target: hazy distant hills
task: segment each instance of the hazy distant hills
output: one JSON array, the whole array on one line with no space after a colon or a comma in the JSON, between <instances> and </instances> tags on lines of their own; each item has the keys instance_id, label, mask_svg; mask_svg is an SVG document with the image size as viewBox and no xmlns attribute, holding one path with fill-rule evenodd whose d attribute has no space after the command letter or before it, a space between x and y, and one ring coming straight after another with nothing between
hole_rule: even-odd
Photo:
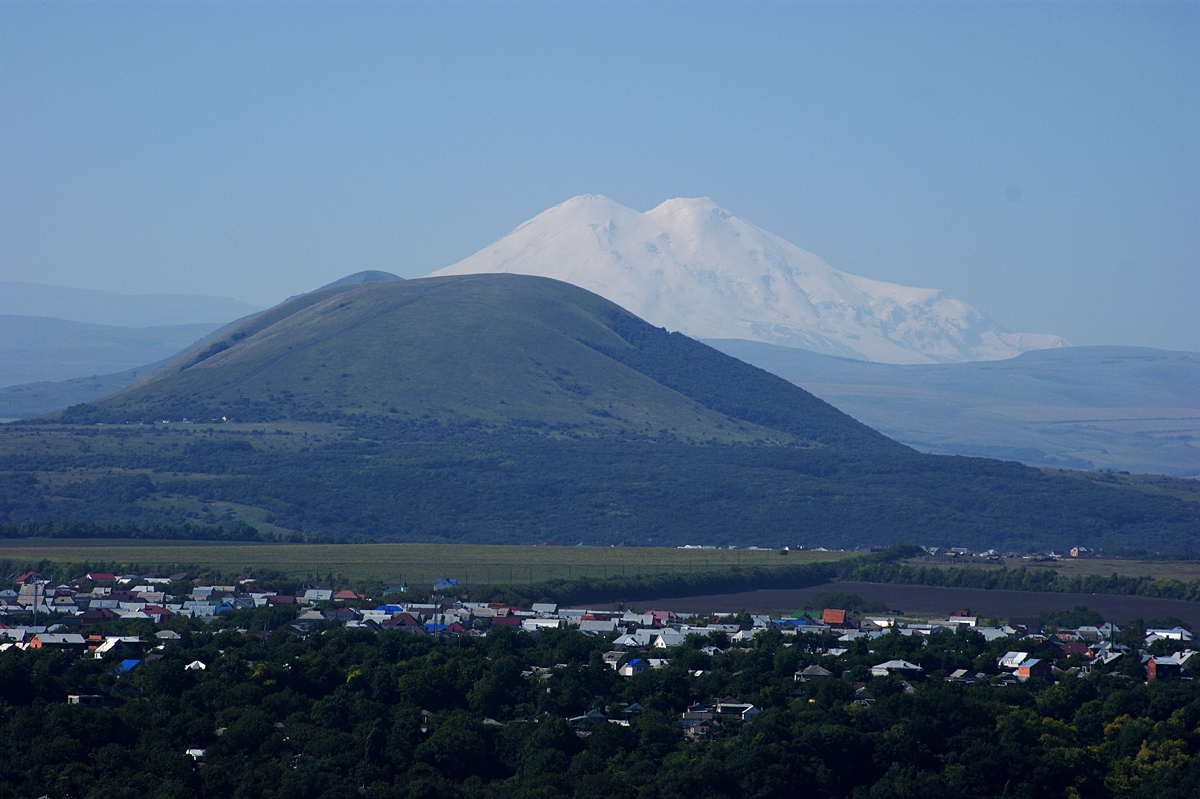
<instances>
[{"instance_id":1,"label":"hazy distant hills","mask_svg":"<svg viewBox=\"0 0 1200 799\"><path fill-rule=\"evenodd\" d=\"M0 308L29 307L53 315L37 317L0 313L0 419L13 419L39 415L98 398L120 390L204 342L205 337L227 324L261 309L227 298L190 295L151 295L135 296L11 281L0 281ZM321 288L379 281L402 280L396 275L375 269L349 275ZM142 322L162 318L203 321L145 327ZM116 320L115 324L92 323L96 319Z\"/></svg>"},{"instance_id":2,"label":"hazy distant hills","mask_svg":"<svg viewBox=\"0 0 1200 799\"><path fill-rule=\"evenodd\" d=\"M559 429L577 434L661 436L682 440L725 441L761 439L846 446L897 447L893 443L797 387L681 335L654 328L599 296L562 282L525 276L490 275L347 284L302 295L248 320L128 388L93 403L96 420L325 418L331 414L439 421L443 423Z\"/></svg>"},{"instance_id":3,"label":"hazy distant hills","mask_svg":"<svg viewBox=\"0 0 1200 799\"><path fill-rule=\"evenodd\" d=\"M706 198L669 200L642 214L601 196L583 195L562 203L525 222L507 236L458 263L433 274L508 273L539 275L562 280L598 293L652 323L702 339L746 339L882 363L941 363L1009 358L1025 351L1065 346L1058 336L1011 332L966 303L938 290L907 287L854 276L722 209Z\"/></svg>"},{"instance_id":4,"label":"hazy distant hills","mask_svg":"<svg viewBox=\"0 0 1200 799\"><path fill-rule=\"evenodd\" d=\"M214 327L263 309L237 300L217 296L161 294L129 295L104 291L56 286L18 281L0 281L0 314L46 317L91 324L138 328L201 324L210 324Z\"/></svg>"},{"instance_id":5,"label":"hazy distant hills","mask_svg":"<svg viewBox=\"0 0 1200 799\"><path fill-rule=\"evenodd\" d=\"M1089 469L1109 469L1190 477L1200 476L1200 354L1131 347L1076 347L1027 353L1009 360L966 364L899 366L841 359L755 342L726 340L707 342L722 351L795 382L859 420L897 440L926 451L1018 460L1031 465Z\"/></svg>"},{"instance_id":6,"label":"hazy distant hills","mask_svg":"<svg viewBox=\"0 0 1200 799\"><path fill-rule=\"evenodd\" d=\"M220 327L222 323L204 323L138 328L93 324L41 317L0 314L0 387L31 383L110 374L136 368L174 355Z\"/></svg>"}]
</instances>

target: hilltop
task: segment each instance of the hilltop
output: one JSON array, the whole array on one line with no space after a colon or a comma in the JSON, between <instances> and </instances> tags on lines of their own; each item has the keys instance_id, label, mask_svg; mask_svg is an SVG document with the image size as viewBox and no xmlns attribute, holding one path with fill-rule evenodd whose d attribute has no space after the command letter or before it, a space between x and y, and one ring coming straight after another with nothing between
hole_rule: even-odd
<instances>
[{"instance_id":1,"label":"hilltop","mask_svg":"<svg viewBox=\"0 0 1200 799\"><path fill-rule=\"evenodd\" d=\"M682 336L655 328L597 295L558 281L527 276L491 275L339 285L296 297L231 329L203 349L190 352L125 390L63 414L63 421L156 421L167 419L261 421L285 418L304 421L359 420L375 416L394 423L418 420L477 427L550 429L584 435L648 435L698 441L772 440L777 442L882 448L899 446L786 381Z\"/></svg>"}]
</instances>

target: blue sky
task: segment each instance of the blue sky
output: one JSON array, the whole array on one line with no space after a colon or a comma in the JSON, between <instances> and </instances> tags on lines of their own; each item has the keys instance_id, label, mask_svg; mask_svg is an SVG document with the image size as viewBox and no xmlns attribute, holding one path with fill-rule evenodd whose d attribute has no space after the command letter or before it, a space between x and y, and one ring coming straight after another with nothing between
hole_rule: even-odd
<instances>
[{"instance_id":1,"label":"blue sky","mask_svg":"<svg viewBox=\"0 0 1200 799\"><path fill-rule=\"evenodd\" d=\"M549 206L581 193L598 193L643 212L672 196L702 196L856 275L949 291L1016 331L1057 333L1077 344L1130 344L1200 351L1200 3L375 3L341 4L258 3L72 4L0 3L0 278L122 291L220 294L266 305L360 269L382 269L413 278L464 258Z\"/></svg>"}]
</instances>

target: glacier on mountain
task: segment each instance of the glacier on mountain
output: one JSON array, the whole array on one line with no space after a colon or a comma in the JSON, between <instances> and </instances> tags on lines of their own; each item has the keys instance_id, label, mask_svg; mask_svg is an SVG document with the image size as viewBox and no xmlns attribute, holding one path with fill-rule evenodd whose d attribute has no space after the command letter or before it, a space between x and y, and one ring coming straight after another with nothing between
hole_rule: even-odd
<instances>
[{"instance_id":1,"label":"glacier on mountain","mask_svg":"<svg viewBox=\"0 0 1200 799\"><path fill-rule=\"evenodd\" d=\"M968 304L938 290L907 287L852 275L835 269L816 256L725 211L706 198L669 200L642 214L599 195L581 195L543 212L505 237L460 262L434 272L432 276L497 272L538 275L562 280L597 293L658 326L704 339L748 339L857 359L896 364L939 363L1006 359L1030 350L1067 346L1061 338L1051 335L1011 333Z\"/></svg>"}]
</instances>

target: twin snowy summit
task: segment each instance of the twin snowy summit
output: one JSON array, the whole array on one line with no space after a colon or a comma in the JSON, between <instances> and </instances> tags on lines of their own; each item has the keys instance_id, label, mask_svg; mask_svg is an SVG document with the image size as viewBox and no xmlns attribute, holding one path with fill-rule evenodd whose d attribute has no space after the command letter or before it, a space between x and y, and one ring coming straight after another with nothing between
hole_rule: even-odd
<instances>
[{"instance_id":1,"label":"twin snowy summit","mask_svg":"<svg viewBox=\"0 0 1200 799\"><path fill-rule=\"evenodd\" d=\"M1007 359L1027 351L1068 346L1058 335L1011 333L968 304L939 290L907 287L852 275L833 268L818 257L722 209L706 198L669 200L642 214L600 195L581 195L543 212L498 241L462 261L432 273L436 276L484 273L514 273L555 278L595 292L656 325L702 339L747 339L862 360L900 364L942 363Z\"/></svg>"}]
</instances>

